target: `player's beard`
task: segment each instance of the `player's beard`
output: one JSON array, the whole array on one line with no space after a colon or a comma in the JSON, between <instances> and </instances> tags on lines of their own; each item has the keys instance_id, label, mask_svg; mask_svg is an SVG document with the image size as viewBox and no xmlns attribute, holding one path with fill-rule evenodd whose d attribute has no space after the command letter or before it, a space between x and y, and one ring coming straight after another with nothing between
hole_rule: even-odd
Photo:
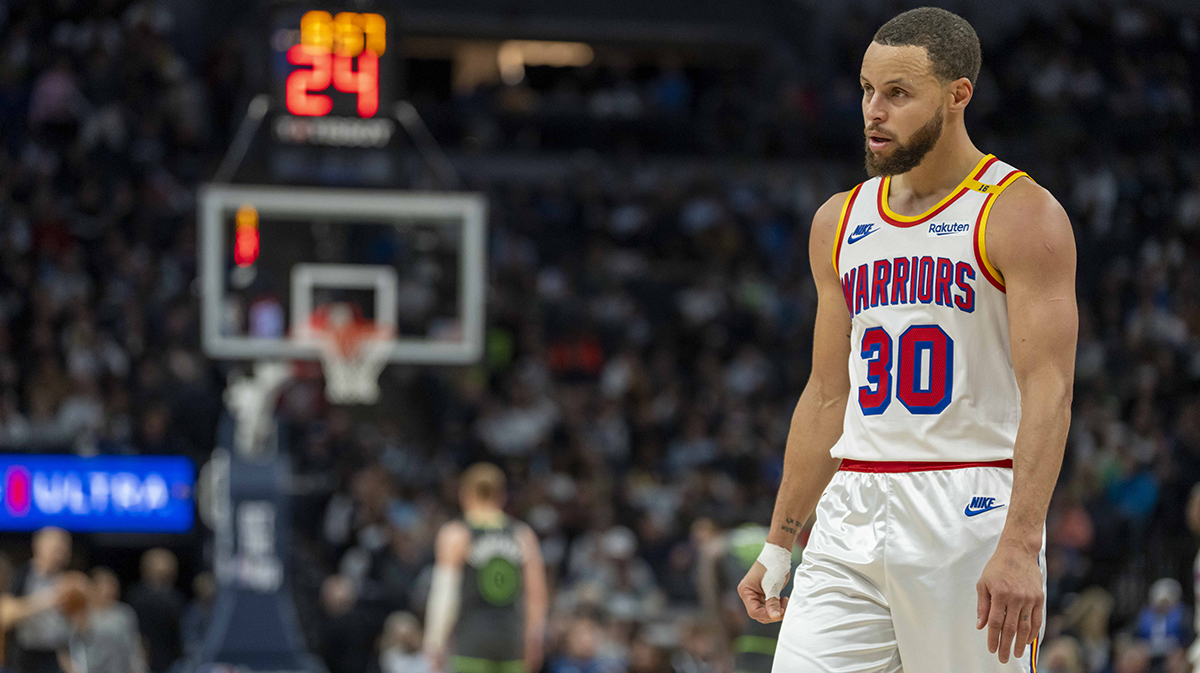
<instances>
[{"instance_id":1,"label":"player's beard","mask_svg":"<svg viewBox=\"0 0 1200 673\"><path fill-rule=\"evenodd\" d=\"M928 153L935 147L942 134L943 126L943 113L940 107L932 119L911 135L907 144L902 144L897 140L892 140L897 145L890 155L884 156L872 152L868 143L866 147L865 163L866 171L870 177L891 176L905 173L917 167Z\"/></svg>"}]
</instances>

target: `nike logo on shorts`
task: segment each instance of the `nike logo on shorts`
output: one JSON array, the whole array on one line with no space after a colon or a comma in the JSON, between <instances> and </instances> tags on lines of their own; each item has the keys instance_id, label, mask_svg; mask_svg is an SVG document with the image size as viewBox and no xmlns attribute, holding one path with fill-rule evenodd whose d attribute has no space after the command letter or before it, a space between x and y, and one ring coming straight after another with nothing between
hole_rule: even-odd
<instances>
[{"instance_id":1,"label":"nike logo on shorts","mask_svg":"<svg viewBox=\"0 0 1200 673\"><path fill-rule=\"evenodd\" d=\"M977 496L972 498L971 502L965 507L964 514L969 517L976 516L985 512L1004 507L1004 504L995 504L995 498Z\"/></svg>"}]
</instances>

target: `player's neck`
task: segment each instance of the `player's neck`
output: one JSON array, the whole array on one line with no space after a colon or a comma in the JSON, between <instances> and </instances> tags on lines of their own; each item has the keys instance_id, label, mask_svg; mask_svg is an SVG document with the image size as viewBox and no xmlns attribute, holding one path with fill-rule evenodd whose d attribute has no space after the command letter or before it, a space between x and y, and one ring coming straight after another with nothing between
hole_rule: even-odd
<instances>
[{"instance_id":1,"label":"player's neck","mask_svg":"<svg viewBox=\"0 0 1200 673\"><path fill-rule=\"evenodd\" d=\"M505 514L503 510L497 507L485 506L467 508L464 512L464 519L472 525L482 527L497 527L503 524L505 518Z\"/></svg>"},{"instance_id":2,"label":"player's neck","mask_svg":"<svg viewBox=\"0 0 1200 673\"><path fill-rule=\"evenodd\" d=\"M966 133L962 131L945 137L928 153L917 167L905 173L893 176L890 181L888 191L889 205L898 212L905 214L912 208L915 213L925 210L919 206L924 203L934 203L956 188L978 164L985 154L975 147Z\"/></svg>"}]
</instances>

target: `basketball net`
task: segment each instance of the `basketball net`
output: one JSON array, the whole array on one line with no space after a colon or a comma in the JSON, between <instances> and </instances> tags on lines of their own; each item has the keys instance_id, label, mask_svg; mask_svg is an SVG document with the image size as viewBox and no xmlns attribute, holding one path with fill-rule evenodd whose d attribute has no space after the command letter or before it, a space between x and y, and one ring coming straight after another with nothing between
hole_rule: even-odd
<instances>
[{"instance_id":1,"label":"basketball net","mask_svg":"<svg viewBox=\"0 0 1200 673\"><path fill-rule=\"evenodd\" d=\"M340 302L320 307L313 312L307 331L300 339L318 347L325 380L326 399L335 404L369 404L377 401L380 393L378 379L393 348L393 330L362 319L354 305Z\"/></svg>"}]
</instances>

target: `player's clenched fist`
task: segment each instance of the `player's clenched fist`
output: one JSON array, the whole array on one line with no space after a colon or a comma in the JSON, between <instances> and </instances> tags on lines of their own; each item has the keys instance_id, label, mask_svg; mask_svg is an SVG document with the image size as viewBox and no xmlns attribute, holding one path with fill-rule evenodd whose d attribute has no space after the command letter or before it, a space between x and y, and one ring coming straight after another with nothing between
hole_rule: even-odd
<instances>
[{"instance_id":1,"label":"player's clenched fist","mask_svg":"<svg viewBox=\"0 0 1200 673\"><path fill-rule=\"evenodd\" d=\"M788 601L787 597L780 598L781 589L786 585L791 568L791 552L769 542L765 546L758 559L752 566L738 586L738 593L745 605L749 616L757 621L765 624L782 620Z\"/></svg>"}]
</instances>

